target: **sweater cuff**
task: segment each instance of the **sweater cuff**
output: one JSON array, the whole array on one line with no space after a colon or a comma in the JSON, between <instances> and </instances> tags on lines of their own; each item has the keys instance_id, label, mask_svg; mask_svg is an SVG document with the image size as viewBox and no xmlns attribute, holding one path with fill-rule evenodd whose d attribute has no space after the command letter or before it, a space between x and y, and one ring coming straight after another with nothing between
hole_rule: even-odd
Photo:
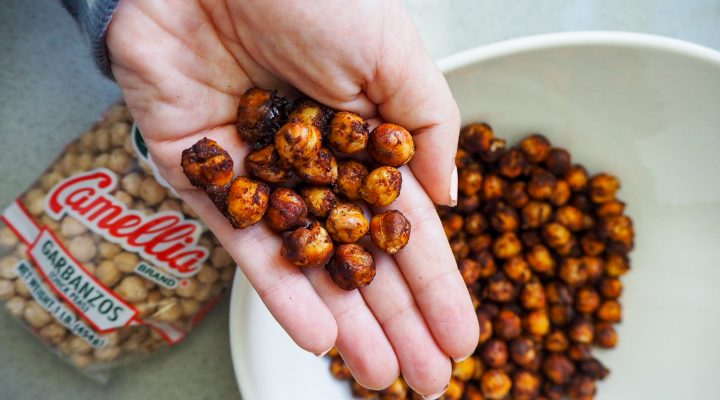
<instances>
[{"instance_id":1,"label":"sweater cuff","mask_svg":"<svg viewBox=\"0 0 720 400\"><path fill-rule=\"evenodd\" d=\"M106 77L114 80L109 63L105 41L106 34L109 23L119 1L120 0L62 0L62 3L67 10L75 19L91 51L95 64Z\"/></svg>"}]
</instances>

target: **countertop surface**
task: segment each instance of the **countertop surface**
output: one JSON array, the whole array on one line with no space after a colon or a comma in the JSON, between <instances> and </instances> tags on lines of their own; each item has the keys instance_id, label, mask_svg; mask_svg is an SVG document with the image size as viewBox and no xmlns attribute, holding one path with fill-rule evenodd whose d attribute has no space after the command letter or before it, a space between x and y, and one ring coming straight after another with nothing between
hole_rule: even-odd
<instances>
[{"instance_id":1,"label":"countertop surface","mask_svg":"<svg viewBox=\"0 0 720 400\"><path fill-rule=\"evenodd\" d=\"M0 8L0 172L0 206L8 205L54 159L65 145L90 126L108 106L121 98L117 86L96 71L72 20L55 0L5 0ZM408 0L406 4L432 56L436 59L473 47L511 38L550 32L580 30L617 30L650 33L678 38L720 50L720 2L713 0L598 0L572 1L550 0L456 0L452 1ZM228 337L228 295L224 300L182 344L137 363L118 369L109 383L102 385L83 377L58 359L10 318L5 312L0 312L0 386L2 399L232 399L240 397L232 369Z\"/></svg>"}]
</instances>

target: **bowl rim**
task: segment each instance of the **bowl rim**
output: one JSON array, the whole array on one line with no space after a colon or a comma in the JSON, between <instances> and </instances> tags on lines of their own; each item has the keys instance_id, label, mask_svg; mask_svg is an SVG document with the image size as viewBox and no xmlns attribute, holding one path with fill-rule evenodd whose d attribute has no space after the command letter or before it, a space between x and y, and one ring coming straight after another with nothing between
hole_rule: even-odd
<instances>
[{"instance_id":1,"label":"bowl rim","mask_svg":"<svg viewBox=\"0 0 720 400\"><path fill-rule=\"evenodd\" d=\"M716 64L720 69L720 52L706 47L681 40L655 35L629 32L607 31L583 31L579 32L565 32L536 35L517 38L480 46L456 53L435 62L444 75L479 62L521 53L541 50L582 46L603 46L657 50ZM240 319L243 312L238 308L248 292L252 289L246 277L239 271L235 275L231 291L229 325L231 359L239 391L244 398L251 394L252 382L248 372L241 368L242 350L245 333Z\"/></svg>"}]
</instances>

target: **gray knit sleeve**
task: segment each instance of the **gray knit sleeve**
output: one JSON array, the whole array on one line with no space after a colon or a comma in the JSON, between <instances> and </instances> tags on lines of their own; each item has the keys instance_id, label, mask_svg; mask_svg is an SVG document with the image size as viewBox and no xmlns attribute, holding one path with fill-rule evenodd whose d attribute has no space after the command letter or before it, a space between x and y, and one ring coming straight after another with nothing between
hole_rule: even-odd
<instances>
[{"instance_id":1,"label":"gray knit sleeve","mask_svg":"<svg viewBox=\"0 0 720 400\"><path fill-rule=\"evenodd\" d=\"M81 31L89 46L96 65L104 75L113 80L113 78L109 63L105 41L105 37L110 20L119 0L61 0L64 6L77 22Z\"/></svg>"}]
</instances>

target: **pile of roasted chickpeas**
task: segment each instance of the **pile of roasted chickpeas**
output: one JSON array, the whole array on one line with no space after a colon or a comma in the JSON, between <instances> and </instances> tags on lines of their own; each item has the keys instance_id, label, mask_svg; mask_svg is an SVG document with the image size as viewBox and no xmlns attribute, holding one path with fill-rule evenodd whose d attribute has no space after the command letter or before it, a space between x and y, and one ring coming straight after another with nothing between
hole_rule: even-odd
<instances>
[{"instance_id":1,"label":"pile of roasted chickpeas","mask_svg":"<svg viewBox=\"0 0 720 400\"><path fill-rule=\"evenodd\" d=\"M400 211L391 210L380 213L368 220L362 202L375 207L389 206L400 195L402 176L397 168L409 162L415 152L413 138L405 128L385 122L371 131L366 121L358 115L345 111L336 112L309 99L302 99L292 102L273 91L252 87L241 96L237 114L237 131L240 139L253 149L244 160L245 175L233 178L233 159L217 142L205 137L183 152L181 163L185 174L193 185L204 190L236 230L246 228L264 220L266 225L283 236L281 254L295 265L308 268L325 266L333 280L342 289L351 290L368 285L375 277L375 263L372 254L358 242L369 233L372 243L388 254L394 254L406 245L410 236L411 224Z\"/></svg>"},{"instance_id":2,"label":"pile of roasted chickpeas","mask_svg":"<svg viewBox=\"0 0 720 400\"><path fill-rule=\"evenodd\" d=\"M614 325L622 320L620 297L624 288L620 279L630 268L628 254L635 244L632 220L624 214L625 204L615 197L621 182L604 172L591 176L583 166L573 162L567 150L555 147L542 135L532 134L510 149L486 124L472 124L462 129L456 161L459 172L459 202L456 208L442 207L438 209L446 233L477 312L481 335L474 355L453 365L452 379L443 399L453 400L512 399L592 399L596 392L596 381L605 378L610 371L591 353L593 345L603 348L614 348L619 340ZM420 399L400 377L392 386L380 392L365 389L353 381L352 390L355 397L390 399ZM350 373L337 352L331 352L331 374L340 379L351 379Z\"/></svg>"}]
</instances>

